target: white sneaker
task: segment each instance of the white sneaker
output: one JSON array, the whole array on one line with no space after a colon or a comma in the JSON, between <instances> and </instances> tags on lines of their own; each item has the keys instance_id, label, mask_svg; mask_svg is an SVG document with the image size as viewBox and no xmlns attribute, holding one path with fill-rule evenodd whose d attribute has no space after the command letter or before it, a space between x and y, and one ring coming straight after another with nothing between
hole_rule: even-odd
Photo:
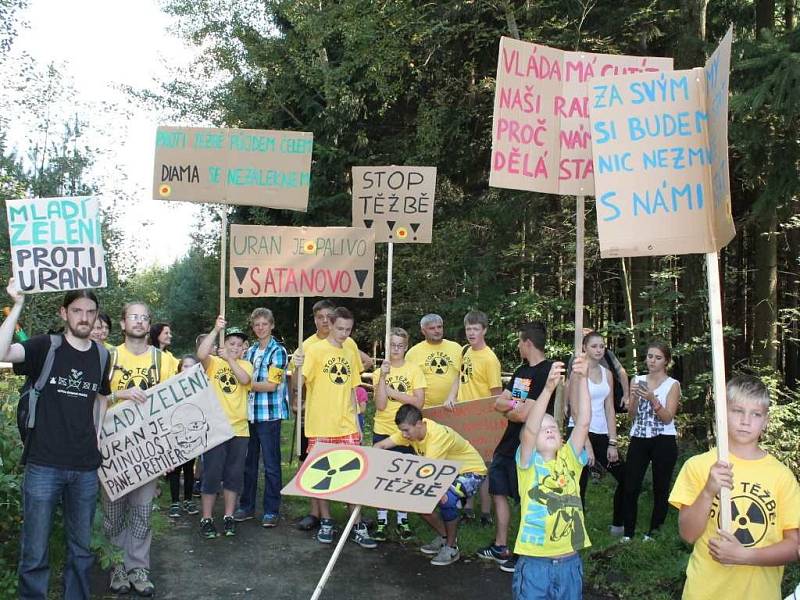
<instances>
[{"instance_id":1,"label":"white sneaker","mask_svg":"<svg viewBox=\"0 0 800 600\"><path fill-rule=\"evenodd\" d=\"M430 543L421 546L420 551L427 555L437 555L442 548L446 546L446 538L440 536L436 536Z\"/></svg>"},{"instance_id":2,"label":"white sneaker","mask_svg":"<svg viewBox=\"0 0 800 600\"><path fill-rule=\"evenodd\" d=\"M618 526L610 525L609 530L610 534L615 537L619 537L624 535L624 527L622 526Z\"/></svg>"},{"instance_id":3,"label":"white sneaker","mask_svg":"<svg viewBox=\"0 0 800 600\"><path fill-rule=\"evenodd\" d=\"M631 542L632 540L632 538L628 536L622 536L619 541L622 544L627 544Z\"/></svg>"},{"instance_id":4,"label":"white sneaker","mask_svg":"<svg viewBox=\"0 0 800 600\"><path fill-rule=\"evenodd\" d=\"M444 566L452 564L460 559L460 550L456 547L450 547L445 544L430 562L433 566Z\"/></svg>"},{"instance_id":5,"label":"white sneaker","mask_svg":"<svg viewBox=\"0 0 800 600\"><path fill-rule=\"evenodd\" d=\"M654 537L651 536L647 534L644 534L643 537L643 541L645 542L649 542L654 541Z\"/></svg>"}]
</instances>

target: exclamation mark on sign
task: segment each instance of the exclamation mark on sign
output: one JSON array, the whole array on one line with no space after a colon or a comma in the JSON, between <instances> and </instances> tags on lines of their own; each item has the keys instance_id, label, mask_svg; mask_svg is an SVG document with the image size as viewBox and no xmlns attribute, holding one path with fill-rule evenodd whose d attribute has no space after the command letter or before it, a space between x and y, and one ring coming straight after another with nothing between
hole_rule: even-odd
<instances>
[{"instance_id":1,"label":"exclamation mark on sign","mask_svg":"<svg viewBox=\"0 0 800 600\"><path fill-rule=\"evenodd\" d=\"M396 221L387 221L387 225L389 229L389 239L393 239L392 230L393 230L396 223Z\"/></svg>"},{"instance_id":2,"label":"exclamation mark on sign","mask_svg":"<svg viewBox=\"0 0 800 600\"><path fill-rule=\"evenodd\" d=\"M236 276L239 282L240 287L237 290L240 295L244 292L242 285L243 285L243 281L248 271L248 267L233 267Z\"/></svg>"},{"instance_id":3,"label":"exclamation mark on sign","mask_svg":"<svg viewBox=\"0 0 800 600\"><path fill-rule=\"evenodd\" d=\"M416 234L418 229L420 225L420 223L410 223L410 227L411 227L414 233L413 240L417 240L417 238Z\"/></svg>"},{"instance_id":4,"label":"exclamation mark on sign","mask_svg":"<svg viewBox=\"0 0 800 600\"><path fill-rule=\"evenodd\" d=\"M363 287L365 282L368 275L368 270L355 270L354 273L360 289L359 294L360 298L364 296Z\"/></svg>"}]
</instances>

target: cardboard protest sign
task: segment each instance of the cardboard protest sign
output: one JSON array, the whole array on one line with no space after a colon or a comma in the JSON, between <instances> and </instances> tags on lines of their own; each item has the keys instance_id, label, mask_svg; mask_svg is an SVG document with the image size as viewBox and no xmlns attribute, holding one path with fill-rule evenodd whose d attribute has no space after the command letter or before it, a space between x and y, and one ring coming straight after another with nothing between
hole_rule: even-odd
<instances>
[{"instance_id":1,"label":"cardboard protest sign","mask_svg":"<svg viewBox=\"0 0 800 600\"><path fill-rule=\"evenodd\" d=\"M315 296L342 297L372 297L374 276L374 230L361 228L328 227L322 228L232 225L230 229L230 297L282 297Z\"/></svg>"},{"instance_id":2,"label":"cardboard protest sign","mask_svg":"<svg viewBox=\"0 0 800 600\"><path fill-rule=\"evenodd\" d=\"M141 404L131 401L122 402L108 409L100 430L100 450L103 460L97 474L109 497L113 500L160 476L169 469L176 467L233 437L234 433L207 376L200 365L195 366L146 391L147 400Z\"/></svg>"},{"instance_id":3,"label":"cardboard protest sign","mask_svg":"<svg viewBox=\"0 0 800 600\"><path fill-rule=\"evenodd\" d=\"M736 235L731 213L727 152L727 103L731 37L730 32L704 68L663 73L596 79L591 84L591 117L597 198L597 216L601 256L607 257L703 253L716 252Z\"/></svg>"},{"instance_id":4,"label":"cardboard protest sign","mask_svg":"<svg viewBox=\"0 0 800 600\"><path fill-rule=\"evenodd\" d=\"M494 451L506 428L508 421L502 414L494 410L495 399L498 397L494 396L465 402L457 403L451 412L443 406L434 407L423 410L423 416L450 427L472 444L486 462L491 462Z\"/></svg>"},{"instance_id":5,"label":"cardboard protest sign","mask_svg":"<svg viewBox=\"0 0 800 600\"><path fill-rule=\"evenodd\" d=\"M352 167L353 184L352 203L353 227L375 228L375 242L414 243L430 243L432 236L433 212L437 168L433 167L401 166L388 166L384 167Z\"/></svg>"},{"instance_id":6,"label":"cardboard protest sign","mask_svg":"<svg viewBox=\"0 0 800 600\"><path fill-rule=\"evenodd\" d=\"M247 205L303 211L307 209L313 141L313 133L287 131L185 127L159 127L157 131L153 181L153 199Z\"/></svg>"},{"instance_id":7,"label":"cardboard protest sign","mask_svg":"<svg viewBox=\"0 0 800 600\"><path fill-rule=\"evenodd\" d=\"M404 454L370 447L334 445L320 443L315 445L293 479L280 492L285 495L299 495L394 510L427 514L433 512L438 501L457 477L459 468L458 462Z\"/></svg>"},{"instance_id":8,"label":"cardboard protest sign","mask_svg":"<svg viewBox=\"0 0 800 600\"><path fill-rule=\"evenodd\" d=\"M672 58L626 56L564 51L503 36L499 49L492 132L492 153L489 185L495 187L568 195L592 195L594 190L587 82L597 77L643 72L672 71Z\"/></svg>"},{"instance_id":9,"label":"cardboard protest sign","mask_svg":"<svg viewBox=\"0 0 800 600\"><path fill-rule=\"evenodd\" d=\"M20 290L27 292L63 291L77 289L106 287L107 279L98 199L91 197L58 197L11 200L6 201L13 275Z\"/></svg>"}]
</instances>

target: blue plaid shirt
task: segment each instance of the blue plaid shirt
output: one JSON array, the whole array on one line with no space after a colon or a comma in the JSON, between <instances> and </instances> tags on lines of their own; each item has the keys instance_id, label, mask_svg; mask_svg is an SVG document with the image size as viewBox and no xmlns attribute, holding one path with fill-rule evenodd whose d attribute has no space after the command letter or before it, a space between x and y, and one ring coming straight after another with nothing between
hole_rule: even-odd
<instances>
[{"instance_id":1,"label":"blue plaid shirt","mask_svg":"<svg viewBox=\"0 0 800 600\"><path fill-rule=\"evenodd\" d=\"M271 392L260 392L250 391L248 398L248 421L253 422L262 422L289 418L288 391L286 372L288 364L288 355L286 349L271 336L269 343L261 354L259 344L255 343L249 347L244 357L248 361L252 363L254 367L253 382L265 382L270 380L270 370L273 374L273 382L276 375L280 375L280 382L275 390Z\"/></svg>"}]
</instances>

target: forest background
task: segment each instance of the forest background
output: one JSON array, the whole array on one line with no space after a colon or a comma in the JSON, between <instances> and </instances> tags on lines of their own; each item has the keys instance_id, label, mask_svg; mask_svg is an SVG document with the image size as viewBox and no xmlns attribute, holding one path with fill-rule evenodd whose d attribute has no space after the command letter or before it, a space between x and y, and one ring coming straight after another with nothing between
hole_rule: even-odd
<instances>
[{"instance_id":1,"label":"forest background","mask_svg":"<svg viewBox=\"0 0 800 600\"><path fill-rule=\"evenodd\" d=\"M565 49L675 58L675 69L700 66L731 24L734 30L729 131L732 203L737 237L720 253L727 370L761 374L775 392L768 446L800 475L800 414L796 387L800 378L800 101L800 31L797 26L798 0L618 0L333 1L162 0L162 8L174 18L175 33L203 50L189 72L165 75L159 92L130 89L131 98L160 110L166 123L314 132L312 179L308 213L241 207L229 208L230 223L324 226L350 225L350 167L357 165L433 165L438 167L433 244L395 245L392 320L418 340L421 315L434 311L444 316L446 336L463 342L462 316L473 307L487 312L491 322L488 338L507 372L517 366L516 325L537 318L548 324L551 357L569 355L573 333L575 242L575 198L488 188L491 128L498 43L503 35ZM710 398L710 345L703 257L693 255L600 260L593 202L588 202L584 324L602 331L630 374L642 371L641 354L649 338L665 338L674 348L672 375L682 382L681 433L685 445L702 447L713 441L713 404ZM104 217L110 284L99 297L115 323L124 301L138 297L152 304L155 319L172 324L175 353L191 350L195 335L212 327L219 299L219 208L204 207L187 254L171 266L134 271L119 240L119 217L111 206ZM93 115L80 113L62 123L50 117L49 106L65 91L56 69L32 64L20 68L21 78L9 84L30 88L26 109L38 118L39 127L24 155L11 151L6 141L7 119L0 114L0 199L99 193L84 174L101 149L86 146L81 135ZM368 352L381 354L385 314L386 245L377 246L375 298L344 301L356 314L355 340ZM291 351L297 344L297 299L228 300L227 320L242 327L253 307L267 305L276 314L277 334ZM32 295L23 314L23 327L32 335L56 326L59 294ZM14 432L7 422L0 432L0 480L0 504L13 505L16 473ZM23 0L0 0L0 66L12 45ZM0 217L0 264L9 264L5 210ZM0 524L0 541L13 534L13 522ZM143 230L140 245L159 244Z\"/></svg>"}]
</instances>

